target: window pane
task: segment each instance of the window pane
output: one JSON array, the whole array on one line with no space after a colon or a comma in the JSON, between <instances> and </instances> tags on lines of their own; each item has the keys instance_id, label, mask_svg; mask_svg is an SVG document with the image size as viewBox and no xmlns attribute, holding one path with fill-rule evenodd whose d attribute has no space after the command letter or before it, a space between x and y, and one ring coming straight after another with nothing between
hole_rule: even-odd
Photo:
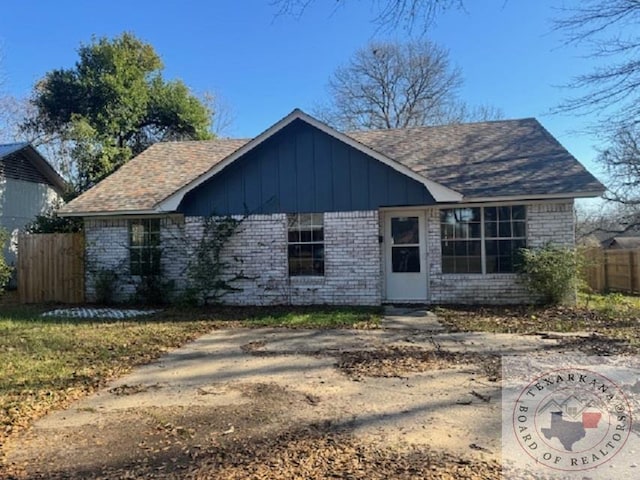
<instances>
[{"instance_id":1,"label":"window pane","mask_svg":"<svg viewBox=\"0 0 640 480\"><path fill-rule=\"evenodd\" d=\"M468 243L467 241L468 247L468 254L474 256L480 257L481 255L481 241L469 241Z\"/></svg>"},{"instance_id":2,"label":"window pane","mask_svg":"<svg viewBox=\"0 0 640 480\"><path fill-rule=\"evenodd\" d=\"M498 271L501 273L509 273L513 271L513 266L512 257L510 256L501 256L497 258L499 263Z\"/></svg>"},{"instance_id":3,"label":"window pane","mask_svg":"<svg viewBox=\"0 0 640 480\"><path fill-rule=\"evenodd\" d=\"M512 236L511 233L511 223L509 222L501 222L503 221L499 222L499 236L502 237L506 237L508 238Z\"/></svg>"},{"instance_id":4,"label":"window pane","mask_svg":"<svg viewBox=\"0 0 640 480\"><path fill-rule=\"evenodd\" d=\"M311 226L312 226L312 221L313 219L312 214L299 214L298 226L301 228L307 228Z\"/></svg>"},{"instance_id":5,"label":"window pane","mask_svg":"<svg viewBox=\"0 0 640 480\"><path fill-rule=\"evenodd\" d=\"M473 223L469 225L469 234L471 238L481 238L481 224L479 223Z\"/></svg>"},{"instance_id":6,"label":"window pane","mask_svg":"<svg viewBox=\"0 0 640 480\"><path fill-rule=\"evenodd\" d=\"M527 217L526 216L525 206L521 205L517 206L513 206L512 209L512 218L515 220L523 220Z\"/></svg>"},{"instance_id":7,"label":"window pane","mask_svg":"<svg viewBox=\"0 0 640 480\"><path fill-rule=\"evenodd\" d=\"M465 241L458 241L454 242L454 254L457 256L463 256L467 255L467 242Z\"/></svg>"},{"instance_id":8,"label":"window pane","mask_svg":"<svg viewBox=\"0 0 640 480\"><path fill-rule=\"evenodd\" d=\"M298 214L288 214L287 216L288 228L291 229L297 229L299 225L298 218Z\"/></svg>"},{"instance_id":9,"label":"window pane","mask_svg":"<svg viewBox=\"0 0 640 480\"><path fill-rule=\"evenodd\" d=\"M454 242L448 241L444 242L442 242L442 253L443 257L444 255L449 256L454 254Z\"/></svg>"},{"instance_id":10,"label":"window pane","mask_svg":"<svg viewBox=\"0 0 640 480\"><path fill-rule=\"evenodd\" d=\"M499 207L498 210L498 220L501 221L509 221L511 218L511 207L507 206L505 207Z\"/></svg>"},{"instance_id":11,"label":"window pane","mask_svg":"<svg viewBox=\"0 0 640 480\"><path fill-rule=\"evenodd\" d=\"M454 234L456 239L465 239L469 238L469 225L465 223L457 223L459 224L455 224L455 234Z\"/></svg>"},{"instance_id":12,"label":"window pane","mask_svg":"<svg viewBox=\"0 0 640 480\"><path fill-rule=\"evenodd\" d=\"M487 240L485 244L486 255L496 255L498 252L498 244L496 240Z\"/></svg>"},{"instance_id":13,"label":"window pane","mask_svg":"<svg viewBox=\"0 0 640 480\"><path fill-rule=\"evenodd\" d=\"M470 256L468 262L469 268L468 272L471 273L481 273L482 271L481 257L479 256Z\"/></svg>"},{"instance_id":14,"label":"window pane","mask_svg":"<svg viewBox=\"0 0 640 480\"><path fill-rule=\"evenodd\" d=\"M296 230L289 230L288 235L288 241L291 242L299 242L300 240L300 232Z\"/></svg>"},{"instance_id":15,"label":"window pane","mask_svg":"<svg viewBox=\"0 0 640 480\"><path fill-rule=\"evenodd\" d=\"M455 260L454 257L444 256L442 258L442 272L445 273L454 273Z\"/></svg>"},{"instance_id":16,"label":"window pane","mask_svg":"<svg viewBox=\"0 0 640 480\"><path fill-rule=\"evenodd\" d=\"M440 219L441 223L446 224L444 223L451 224L455 223L455 221L454 210L450 209L444 209L446 210L441 210L440 215Z\"/></svg>"},{"instance_id":17,"label":"window pane","mask_svg":"<svg viewBox=\"0 0 640 480\"><path fill-rule=\"evenodd\" d=\"M513 236L516 237L525 237L526 235L526 222L514 222L513 225Z\"/></svg>"},{"instance_id":18,"label":"window pane","mask_svg":"<svg viewBox=\"0 0 640 480\"><path fill-rule=\"evenodd\" d=\"M450 239L454 238L454 225L450 224L443 224L441 230L443 239Z\"/></svg>"},{"instance_id":19,"label":"window pane","mask_svg":"<svg viewBox=\"0 0 640 480\"><path fill-rule=\"evenodd\" d=\"M497 223L495 222L487 222L489 223L485 223L485 236L489 238L493 238L497 237Z\"/></svg>"},{"instance_id":20,"label":"window pane","mask_svg":"<svg viewBox=\"0 0 640 480\"><path fill-rule=\"evenodd\" d=\"M314 229L312 233L312 239L314 242L323 241L323 229Z\"/></svg>"},{"instance_id":21,"label":"window pane","mask_svg":"<svg viewBox=\"0 0 640 480\"><path fill-rule=\"evenodd\" d=\"M300 240L301 242L305 242L307 243L312 241L312 231L310 230L301 230L300 233Z\"/></svg>"},{"instance_id":22,"label":"window pane","mask_svg":"<svg viewBox=\"0 0 640 480\"><path fill-rule=\"evenodd\" d=\"M313 227L314 226L318 227L322 227L323 225L323 216L325 216L321 213L315 213L311 214L312 218L311 219Z\"/></svg>"},{"instance_id":23,"label":"window pane","mask_svg":"<svg viewBox=\"0 0 640 480\"><path fill-rule=\"evenodd\" d=\"M501 240L499 241L498 242L498 254L502 256L503 255L511 255L512 248L512 244L511 240Z\"/></svg>"},{"instance_id":24,"label":"window pane","mask_svg":"<svg viewBox=\"0 0 640 480\"><path fill-rule=\"evenodd\" d=\"M496 256L494 255L487 255L486 258L485 262L486 266L486 272L489 273L495 273L499 270L497 270L498 266L498 260Z\"/></svg>"},{"instance_id":25,"label":"window pane","mask_svg":"<svg viewBox=\"0 0 640 480\"><path fill-rule=\"evenodd\" d=\"M485 221L497 221L497 208L495 207L485 207L485 210L484 215Z\"/></svg>"},{"instance_id":26,"label":"window pane","mask_svg":"<svg viewBox=\"0 0 640 480\"><path fill-rule=\"evenodd\" d=\"M392 247L392 270L394 273L415 272L420 272L420 268L419 247Z\"/></svg>"},{"instance_id":27,"label":"window pane","mask_svg":"<svg viewBox=\"0 0 640 480\"><path fill-rule=\"evenodd\" d=\"M143 245L144 241L144 226L138 223L133 223L130 228L131 232L131 246L139 246Z\"/></svg>"},{"instance_id":28,"label":"window pane","mask_svg":"<svg viewBox=\"0 0 640 480\"><path fill-rule=\"evenodd\" d=\"M418 217L393 217L391 220L391 230L392 240L394 245L409 244L419 244L419 221Z\"/></svg>"}]
</instances>

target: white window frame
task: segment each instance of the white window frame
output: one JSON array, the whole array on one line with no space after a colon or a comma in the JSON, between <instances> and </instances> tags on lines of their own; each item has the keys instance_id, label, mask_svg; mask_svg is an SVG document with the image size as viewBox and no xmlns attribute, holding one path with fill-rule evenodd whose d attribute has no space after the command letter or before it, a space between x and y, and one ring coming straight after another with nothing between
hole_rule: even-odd
<instances>
[{"instance_id":1,"label":"white window frame","mask_svg":"<svg viewBox=\"0 0 640 480\"><path fill-rule=\"evenodd\" d=\"M524 240L525 244L525 249L528 242L528 209L526 204L509 204L507 205L490 205L480 206L476 205L458 206L454 206L438 209L438 216L440 249L441 265L441 274L446 275L512 275L517 272L493 272L487 273L486 262L487 258L486 249L486 240ZM463 209L467 208L480 208L480 238L470 238L464 241L481 241L481 272L471 272L467 273L461 272L444 272L442 261L442 241L443 243L442 229L441 212L447 210ZM485 230L485 208L499 208L501 207L523 207L525 215L523 221L525 228L524 237L514 237L512 228L512 236L508 237L487 237ZM509 223L513 223L513 218L511 218ZM497 232L499 235L499 226Z\"/></svg>"},{"instance_id":2,"label":"white window frame","mask_svg":"<svg viewBox=\"0 0 640 480\"><path fill-rule=\"evenodd\" d=\"M325 246L324 231L324 213L293 213L287 215L287 252L288 274L289 278L319 277L321 278L325 276L326 257L324 250ZM291 257L289 252L289 248L296 245L321 245L323 250L322 261L322 273L313 273L291 274ZM302 241L301 239L297 241L290 241L289 237L289 233L296 230L299 232L306 231L311 232L312 237L310 241ZM313 240L313 232L318 230L322 231L322 240ZM310 222L301 229L303 215L310 217ZM296 219L296 229L292 229L291 224L291 220L294 215ZM321 223L315 223L314 217L321 217Z\"/></svg>"}]
</instances>

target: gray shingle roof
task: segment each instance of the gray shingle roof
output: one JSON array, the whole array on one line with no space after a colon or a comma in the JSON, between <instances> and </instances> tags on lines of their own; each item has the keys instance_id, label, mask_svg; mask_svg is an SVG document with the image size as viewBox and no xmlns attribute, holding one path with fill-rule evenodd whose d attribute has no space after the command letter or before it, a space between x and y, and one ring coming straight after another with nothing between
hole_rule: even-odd
<instances>
[{"instance_id":1,"label":"gray shingle roof","mask_svg":"<svg viewBox=\"0 0 640 480\"><path fill-rule=\"evenodd\" d=\"M603 190L603 185L581 165L535 118L497 121L429 127L419 127L404 129L351 132L348 135L360 142L407 166L417 173L461 193L467 198L512 196L517 195L544 195L599 192Z\"/></svg>"},{"instance_id":2,"label":"gray shingle roof","mask_svg":"<svg viewBox=\"0 0 640 480\"><path fill-rule=\"evenodd\" d=\"M83 212L120 212L143 211L150 209L180 188L194 180L247 142L247 140L229 139L219 139L204 141L189 141L158 143L153 145L92 188L61 208L60 213Z\"/></svg>"},{"instance_id":3,"label":"gray shingle roof","mask_svg":"<svg viewBox=\"0 0 640 480\"><path fill-rule=\"evenodd\" d=\"M525 119L403 129L353 132L346 134L358 142L408 167L416 173L456 191L468 198L519 196L588 194L603 191L603 186L571 154L534 119ZM123 166L113 174L65 206L60 213L107 213L148 211L186 185L197 179L249 141L245 139L218 139L209 141L168 142L154 145Z\"/></svg>"}]
</instances>

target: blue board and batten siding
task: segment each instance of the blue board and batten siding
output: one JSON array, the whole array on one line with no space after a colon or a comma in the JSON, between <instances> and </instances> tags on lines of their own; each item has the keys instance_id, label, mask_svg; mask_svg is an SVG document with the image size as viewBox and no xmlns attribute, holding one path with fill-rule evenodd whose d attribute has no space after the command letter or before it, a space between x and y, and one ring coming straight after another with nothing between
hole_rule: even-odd
<instances>
[{"instance_id":1,"label":"blue board and batten siding","mask_svg":"<svg viewBox=\"0 0 640 480\"><path fill-rule=\"evenodd\" d=\"M296 120L211 178L185 195L177 211L189 216L228 215L249 213L256 214L374 210L386 206L428 205L436 203L424 185L331 136L300 120Z\"/></svg>"}]
</instances>

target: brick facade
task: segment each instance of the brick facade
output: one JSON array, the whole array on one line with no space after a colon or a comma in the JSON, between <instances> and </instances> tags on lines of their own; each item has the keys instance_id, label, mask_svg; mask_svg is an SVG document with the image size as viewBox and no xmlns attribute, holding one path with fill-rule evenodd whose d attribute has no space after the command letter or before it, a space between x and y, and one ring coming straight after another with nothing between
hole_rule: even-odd
<instances>
[{"instance_id":1,"label":"brick facade","mask_svg":"<svg viewBox=\"0 0 640 480\"><path fill-rule=\"evenodd\" d=\"M285 214L251 215L243 221L225 252L225 260L230 266L229 275L240 273L247 278L232 284L242 290L231 292L224 297L224 303L242 305L294 304L377 305L381 303L380 257L378 239L378 213L374 211L325 213L324 220L325 274L321 277L289 277L287 254L287 223ZM85 222L87 268L86 291L88 300L96 300L95 286L96 272L103 268L118 271L119 277L116 299L121 301L130 300L135 293L136 278L129 275L128 225L126 220L95 220ZM186 287L188 263L203 232L203 217L187 217L183 220L177 217L164 219L161 223L162 265L166 279L174 281L178 293Z\"/></svg>"},{"instance_id":2,"label":"brick facade","mask_svg":"<svg viewBox=\"0 0 640 480\"><path fill-rule=\"evenodd\" d=\"M383 283L383 249L378 241L381 227L378 211L325 213L324 220L325 275L320 277L292 277L288 276L287 245L287 220L285 214L253 215L244 220L225 252L226 261L231 265L230 273L241 273L248 278L233 284L243 290L229 293L224 299L225 303L247 305L291 304L377 305L384 301ZM426 208L427 298L430 303L530 303L531 297L515 274L442 274L439 213L437 208ZM96 295L95 285L96 273L101 269L114 269L119 275L116 299L126 301L135 294L136 278L129 275L128 222L121 219L89 219L85 224L87 269L86 290L88 300L94 300ZM175 290L179 293L186 285L188 264L203 230L203 217L166 217L161 221L162 265L165 278L175 281ZM527 204L527 245L537 248L549 242L569 246L574 246L574 214L572 201Z\"/></svg>"}]
</instances>

